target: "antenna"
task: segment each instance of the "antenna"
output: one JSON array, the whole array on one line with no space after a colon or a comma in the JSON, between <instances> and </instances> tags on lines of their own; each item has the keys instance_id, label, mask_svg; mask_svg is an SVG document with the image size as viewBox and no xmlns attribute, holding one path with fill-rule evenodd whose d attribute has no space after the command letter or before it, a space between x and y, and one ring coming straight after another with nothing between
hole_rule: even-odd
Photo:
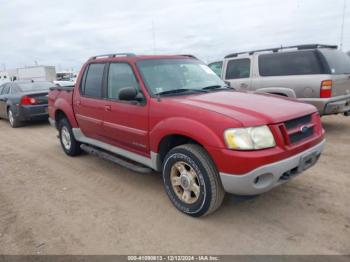
<instances>
[{"instance_id":1,"label":"antenna","mask_svg":"<svg viewBox=\"0 0 350 262\"><path fill-rule=\"evenodd\" d=\"M157 53L156 52L156 40L155 31L154 22L152 19L152 32L153 46L153 54Z\"/></svg>"},{"instance_id":2,"label":"antenna","mask_svg":"<svg viewBox=\"0 0 350 262\"><path fill-rule=\"evenodd\" d=\"M346 4L346 0L344 0L343 6L343 10L342 21L341 27L340 42L340 50L344 49L343 48L343 42L344 28L345 18Z\"/></svg>"}]
</instances>

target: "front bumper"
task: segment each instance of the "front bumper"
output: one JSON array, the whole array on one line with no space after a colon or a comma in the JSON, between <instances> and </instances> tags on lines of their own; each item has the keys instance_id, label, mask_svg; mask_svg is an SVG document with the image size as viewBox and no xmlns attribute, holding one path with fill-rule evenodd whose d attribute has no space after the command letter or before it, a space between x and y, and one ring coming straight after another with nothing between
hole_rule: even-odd
<instances>
[{"instance_id":1,"label":"front bumper","mask_svg":"<svg viewBox=\"0 0 350 262\"><path fill-rule=\"evenodd\" d=\"M304 102L309 103L315 106L318 110L321 116L322 115L329 115L333 114L344 113L348 111L350 111L350 94L346 95L344 95L335 97L327 98L306 98L298 99Z\"/></svg>"},{"instance_id":2,"label":"front bumper","mask_svg":"<svg viewBox=\"0 0 350 262\"><path fill-rule=\"evenodd\" d=\"M225 191L229 193L240 195L256 195L268 191L273 188L284 183L290 179L288 178L294 177L312 166L317 162L324 148L325 140L311 148L291 157L274 163L262 166L254 170L242 175L220 173L220 177Z\"/></svg>"},{"instance_id":3,"label":"front bumper","mask_svg":"<svg viewBox=\"0 0 350 262\"><path fill-rule=\"evenodd\" d=\"M39 120L43 120L48 118L48 105L46 104L42 104L44 105L37 105L23 106L19 106L17 112L17 117L22 121Z\"/></svg>"}]
</instances>

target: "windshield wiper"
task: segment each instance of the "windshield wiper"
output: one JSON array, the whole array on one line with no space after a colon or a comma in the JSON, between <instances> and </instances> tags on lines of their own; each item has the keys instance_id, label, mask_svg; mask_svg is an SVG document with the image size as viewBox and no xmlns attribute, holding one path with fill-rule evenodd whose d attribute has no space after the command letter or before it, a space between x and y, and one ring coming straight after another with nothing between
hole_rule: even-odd
<instances>
[{"instance_id":1,"label":"windshield wiper","mask_svg":"<svg viewBox=\"0 0 350 262\"><path fill-rule=\"evenodd\" d=\"M201 89L204 90L208 90L223 89L232 89L232 88L228 86L216 85L210 85L212 86L208 86Z\"/></svg>"},{"instance_id":2,"label":"windshield wiper","mask_svg":"<svg viewBox=\"0 0 350 262\"><path fill-rule=\"evenodd\" d=\"M155 94L159 96L160 95L175 94L179 93L192 92L198 92L202 93L207 91L203 90L197 89L192 89L180 88L182 89L177 89L169 90L157 93Z\"/></svg>"}]
</instances>

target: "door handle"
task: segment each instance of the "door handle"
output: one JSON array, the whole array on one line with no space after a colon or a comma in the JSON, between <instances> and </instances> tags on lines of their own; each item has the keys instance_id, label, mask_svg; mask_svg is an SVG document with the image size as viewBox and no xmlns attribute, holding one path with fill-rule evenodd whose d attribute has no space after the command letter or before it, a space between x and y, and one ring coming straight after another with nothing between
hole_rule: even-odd
<instances>
[{"instance_id":1,"label":"door handle","mask_svg":"<svg viewBox=\"0 0 350 262\"><path fill-rule=\"evenodd\" d=\"M247 88L248 86L249 85L245 83L241 83L240 86L242 88Z\"/></svg>"},{"instance_id":2,"label":"door handle","mask_svg":"<svg viewBox=\"0 0 350 262\"><path fill-rule=\"evenodd\" d=\"M77 106L80 106L81 102L80 100L77 100L76 103Z\"/></svg>"},{"instance_id":3,"label":"door handle","mask_svg":"<svg viewBox=\"0 0 350 262\"><path fill-rule=\"evenodd\" d=\"M109 112L110 110L111 112L111 106L109 105L105 105L105 111Z\"/></svg>"}]
</instances>

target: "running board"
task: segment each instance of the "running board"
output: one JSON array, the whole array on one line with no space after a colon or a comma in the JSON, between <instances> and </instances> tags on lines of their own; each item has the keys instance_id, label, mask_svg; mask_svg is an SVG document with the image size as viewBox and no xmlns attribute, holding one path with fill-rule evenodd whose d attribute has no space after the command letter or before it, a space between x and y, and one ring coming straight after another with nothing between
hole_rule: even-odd
<instances>
[{"instance_id":1,"label":"running board","mask_svg":"<svg viewBox=\"0 0 350 262\"><path fill-rule=\"evenodd\" d=\"M94 155L98 157L112 162L126 168L139 173L149 173L154 172L150 168L131 163L118 157L113 154L108 153L105 151L96 148L85 144L81 144L81 149L86 152L90 154Z\"/></svg>"}]
</instances>

